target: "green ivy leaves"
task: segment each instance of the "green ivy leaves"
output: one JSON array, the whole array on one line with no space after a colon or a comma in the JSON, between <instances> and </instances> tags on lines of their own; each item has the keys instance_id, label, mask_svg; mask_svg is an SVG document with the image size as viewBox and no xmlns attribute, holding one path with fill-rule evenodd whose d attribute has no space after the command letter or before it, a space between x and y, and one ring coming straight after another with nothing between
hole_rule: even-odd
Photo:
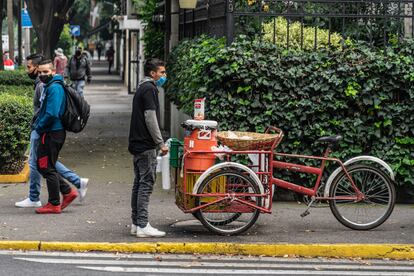
<instances>
[{"instance_id":1,"label":"green ivy leaves","mask_svg":"<svg viewBox=\"0 0 414 276\"><path fill-rule=\"evenodd\" d=\"M169 63L169 80L167 96L186 113L191 114L193 109L193 99L203 97L207 98L206 114L208 119L218 120L221 129L263 131L267 125L276 125L286 132L285 140L279 147L280 151L308 154L321 154L323 148L315 143L316 139L323 135L342 134L344 138L340 145L340 150L334 154L344 160L359 154L369 154L382 158L393 166L397 173L397 184L414 184L414 107L414 84L413 71L414 42L409 41L395 45L385 50L354 42L345 43L342 49L335 51L321 50L313 52L279 48L272 43L260 41L252 41L242 37L229 47L225 47L223 40L202 37L194 40L184 41L172 52Z\"/></svg>"}]
</instances>

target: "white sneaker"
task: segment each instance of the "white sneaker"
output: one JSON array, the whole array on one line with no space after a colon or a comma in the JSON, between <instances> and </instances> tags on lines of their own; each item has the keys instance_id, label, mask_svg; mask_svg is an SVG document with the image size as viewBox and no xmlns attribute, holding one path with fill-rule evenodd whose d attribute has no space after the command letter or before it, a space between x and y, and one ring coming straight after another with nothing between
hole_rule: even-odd
<instances>
[{"instance_id":1,"label":"white sneaker","mask_svg":"<svg viewBox=\"0 0 414 276\"><path fill-rule=\"evenodd\" d=\"M80 188L78 189L79 197L79 201L82 202L83 202L84 198L86 195L87 190L88 190L87 186L88 186L89 179L87 178L81 178L80 181Z\"/></svg>"},{"instance_id":2,"label":"white sneaker","mask_svg":"<svg viewBox=\"0 0 414 276\"><path fill-rule=\"evenodd\" d=\"M42 206L41 201L31 201L30 198L26 198L25 200L21 201L15 203L15 206L21 208L37 208Z\"/></svg>"},{"instance_id":3,"label":"white sneaker","mask_svg":"<svg viewBox=\"0 0 414 276\"><path fill-rule=\"evenodd\" d=\"M154 228L148 223L146 227L145 228L137 227L137 231L136 236L141 238L148 237L162 237L166 235L166 233L155 228Z\"/></svg>"},{"instance_id":4,"label":"white sneaker","mask_svg":"<svg viewBox=\"0 0 414 276\"><path fill-rule=\"evenodd\" d=\"M132 236L136 236L137 234L137 225L133 224L131 224L131 228L130 233Z\"/></svg>"}]
</instances>

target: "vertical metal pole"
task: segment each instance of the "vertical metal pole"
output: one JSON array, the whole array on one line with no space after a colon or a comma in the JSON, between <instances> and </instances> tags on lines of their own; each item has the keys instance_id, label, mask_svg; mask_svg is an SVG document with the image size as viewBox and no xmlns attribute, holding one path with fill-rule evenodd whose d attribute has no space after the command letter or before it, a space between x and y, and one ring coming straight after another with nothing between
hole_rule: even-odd
<instances>
[{"instance_id":1,"label":"vertical metal pole","mask_svg":"<svg viewBox=\"0 0 414 276\"><path fill-rule=\"evenodd\" d=\"M414 37L414 0L412 1L411 2L411 37Z\"/></svg>"},{"instance_id":2,"label":"vertical metal pole","mask_svg":"<svg viewBox=\"0 0 414 276\"><path fill-rule=\"evenodd\" d=\"M205 1L206 9L207 23L206 30L209 35L211 35L211 31L210 26L211 22L210 21L210 15L209 4L209 0L207 0Z\"/></svg>"},{"instance_id":3,"label":"vertical metal pole","mask_svg":"<svg viewBox=\"0 0 414 276\"><path fill-rule=\"evenodd\" d=\"M192 12L192 38L194 38L196 33L195 30L195 25L196 27L195 22L195 9L193 9Z\"/></svg>"},{"instance_id":4,"label":"vertical metal pole","mask_svg":"<svg viewBox=\"0 0 414 276\"><path fill-rule=\"evenodd\" d=\"M21 0L18 0L18 65L21 65L22 63L22 22L21 13L22 9Z\"/></svg>"},{"instance_id":5,"label":"vertical metal pole","mask_svg":"<svg viewBox=\"0 0 414 276\"><path fill-rule=\"evenodd\" d=\"M234 16L234 0L226 0L226 35L227 45L230 45L234 40L234 27L235 23Z\"/></svg>"},{"instance_id":6,"label":"vertical metal pole","mask_svg":"<svg viewBox=\"0 0 414 276\"><path fill-rule=\"evenodd\" d=\"M183 38L184 38L188 37L186 35L186 11L187 10L183 9Z\"/></svg>"}]
</instances>

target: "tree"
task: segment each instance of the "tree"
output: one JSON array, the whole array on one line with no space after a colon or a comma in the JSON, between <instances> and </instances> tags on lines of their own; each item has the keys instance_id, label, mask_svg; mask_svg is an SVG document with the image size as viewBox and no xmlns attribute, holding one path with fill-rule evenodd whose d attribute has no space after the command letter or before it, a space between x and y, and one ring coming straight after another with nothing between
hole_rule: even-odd
<instances>
[{"instance_id":1,"label":"tree","mask_svg":"<svg viewBox=\"0 0 414 276\"><path fill-rule=\"evenodd\" d=\"M9 43L9 53L10 59L14 60L14 26L13 7L13 0L7 0L7 15Z\"/></svg>"},{"instance_id":2,"label":"tree","mask_svg":"<svg viewBox=\"0 0 414 276\"><path fill-rule=\"evenodd\" d=\"M52 55L53 51L56 47L65 23L67 23L69 19L69 14L72 6L75 0L25 0L27 5L30 16L36 33L38 37L38 52L42 54L49 59Z\"/></svg>"}]
</instances>

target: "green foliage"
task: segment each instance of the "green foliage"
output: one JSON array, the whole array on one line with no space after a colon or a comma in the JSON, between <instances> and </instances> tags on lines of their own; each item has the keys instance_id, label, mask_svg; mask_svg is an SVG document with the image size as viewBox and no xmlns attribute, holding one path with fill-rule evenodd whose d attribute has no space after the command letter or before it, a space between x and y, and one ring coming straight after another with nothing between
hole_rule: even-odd
<instances>
[{"instance_id":1,"label":"green foliage","mask_svg":"<svg viewBox=\"0 0 414 276\"><path fill-rule=\"evenodd\" d=\"M72 37L70 31L70 26L69 24L65 24L62 32L59 39L57 46L57 48L62 48L64 53L66 56L70 56L72 54L72 50L71 52L73 42Z\"/></svg>"},{"instance_id":2,"label":"green foliage","mask_svg":"<svg viewBox=\"0 0 414 276\"><path fill-rule=\"evenodd\" d=\"M146 58L158 58L162 59L164 56L164 30L162 25L153 22L153 17L156 13L157 9L157 0L133 0L133 2L137 10L138 10L140 19L147 24L145 28L143 39L145 46L144 52Z\"/></svg>"},{"instance_id":3,"label":"green foliage","mask_svg":"<svg viewBox=\"0 0 414 276\"><path fill-rule=\"evenodd\" d=\"M12 71L0 71L0 85L17 85L15 84L26 86L33 86L33 82L34 81L29 78L24 70L16 70Z\"/></svg>"},{"instance_id":4,"label":"green foliage","mask_svg":"<svg viewBox=\"0 0 414 276\"><path fill-rule=\"evenodd\" d=\"M362 154L374 155L390 163L397 173L397 184L414 184L414 70L413 66L414 42L409 41L386 50L373 48L363 44L347 43L341 51L329 51L322 49L317 52L287 50L267 42L249 41L242 38L226 48L221 41L205 38L183 42L173 51L168 66L169 74L168 97L187 114L192 114L193 108L192 102L195 98L206 97L207 101L206 112L208 119L218 120L221 129L245 130L263 132L268 124L282 128L286 134L285 139L279 147L279 151L306 154L321 154L323 147L314 142L319 136L342 134L344 138L335 156L345 159Z\"/></svg>"},{"instance_id":5,"label":"green foliage","mask_svg":"<svg viewBox=\"0 0 414 276\"><path fill-rule=\"evenodd\" d=\"M19 167L25 159L24 154L27 148L29 142L30 132L30 124L32 116L32 103L31 99L25 96L19 96L7 94L1 94L0 101L0 174L17 173L20 169Z\"/></svg>"},{"instance_id":6,"label":"green foliage","mask_svg":"<svg viewBox=\"0 0 414 276\"><path fill-rule=\"evenodd\" d=\"M289 29L287 23L288 23L286 19L282 17L278 17L274 19L276 21L272 21L263 24L263 38L269 42L273 42L275 37L275 44L282 47L287 47L287 31L289 30L289 47L296 49L301 49L301 45L302 37L303 35L303 42L302 49L309 50L314 49L315 41L315 27L305 26L301 29L301 23L296 21L289 24ZM329 31L321 28L317 28L317 38L316 45L317 49L329 47ZM340 48L342 39L341 35L335 33L331 33L330 42L330 46L334 48ZM275 31L275 23L277 27L276 30L276 35L274 35Z\"/></svg>"},{"instance_id":7,"label":"green foliage","mask_svg":"<svg viewBox=\"0 0 414 276\"><path fill-rule=\"evenodd\" d=\"M20 96L24 96L30 98L34 97L33 96L33 85L29 86L25 86L9 85L0 85L0 95L5 94L15 95Z\"/></svg>"}]
</instances>

